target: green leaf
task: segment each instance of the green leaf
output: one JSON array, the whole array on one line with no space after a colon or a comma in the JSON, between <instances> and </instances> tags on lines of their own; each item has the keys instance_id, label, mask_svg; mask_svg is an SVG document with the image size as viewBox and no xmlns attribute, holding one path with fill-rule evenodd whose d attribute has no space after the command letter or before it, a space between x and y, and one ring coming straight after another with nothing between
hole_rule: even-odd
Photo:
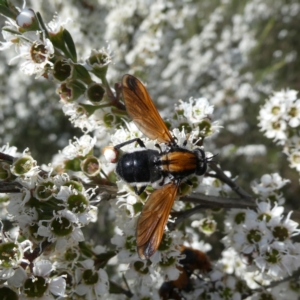
<instances>
[{"instance_id":1,"label":"green leaf","mask_svg":"<svg viewBox=\"0 0 300 300\"><path fill-rule=\"evenodd\" d=\"M49 38L49 34L46 26L44 22L40 13L38 12L36 12L36 14L41 30L43 30L44 34L45 34L46 38Z\"/></svg>"},{"instance_id":2,"label":"green leaf","mask_svg":"<svg viewBox=\"0 0 300 300\"><path fill-rule=\"evenodd\" d=\"M14 20L15 20L19 13L19 12L13 4L8 0L0 0L0 14L4 15L5 16Z\"/></svg>"},{"instance_id":3,"label":"green leaf","mask_svg":"<svg viewBox=\"0 0 300 300\"><path fill-rule=\"evenodd\" d=\"M63 31L63 35L66 46L67 49L70 55L70 58L75 62L77 62L77 57L76 48L73 40L71 35L68 30L64 29Z\"/></svg>"}]
</instances>

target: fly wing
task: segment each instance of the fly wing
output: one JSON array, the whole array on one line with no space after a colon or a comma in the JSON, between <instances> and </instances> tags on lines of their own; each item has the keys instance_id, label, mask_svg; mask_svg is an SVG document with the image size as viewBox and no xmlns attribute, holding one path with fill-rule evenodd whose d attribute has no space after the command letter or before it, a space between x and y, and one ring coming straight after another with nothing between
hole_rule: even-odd
<instances>
[{"instance_id":1,"label":"fly wing","mask_svg":"<svg viewBox=\"0 0 300 300\"><path fill-rule=\"evenodd\" d=\"M178 186L173 183L170 183L157 190L152 193L144 206L138 221L137 228L136 236L138 253L141 259L149 258L155 253L159 246L163 236L164 230L166 224L178 190Z\"/></svg>"},{"instance_id":2,"label":"fly wing","mask_svg":"<svg viewBox=\"0 0 300 300\"><path fill-rule=\"evenodd\" d=\"M140 131L149 138L155 140L156 138L158 142L163 143L174 143L174 140L169 131L158 112L151 98L144 85L135 77L131 75L124 75L122 81L122 92L127 112Z\"/></svg>"}]
</instances>

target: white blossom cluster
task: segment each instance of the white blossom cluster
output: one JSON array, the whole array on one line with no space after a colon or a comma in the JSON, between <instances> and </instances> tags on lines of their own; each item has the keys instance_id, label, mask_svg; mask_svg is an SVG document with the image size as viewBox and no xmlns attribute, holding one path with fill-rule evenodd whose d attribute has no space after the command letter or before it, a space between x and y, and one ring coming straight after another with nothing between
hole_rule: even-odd
<instances>
[{"instance_id":1,"label":"white blossom cluster","mask_svg":"<svg viewBox=\"0 0 300 300\"><path fill-rule=\"evenodd\" d=\"M53 42L42 32L32 30L19 35L19 27L27 28L29 23L33 28L37 23L35 12L31 9L23 8L20 12L15 21L8 18L2 32L5 42L0 42L0 50L5 51L13 46L18 55L10 59L10 63L17 59L21 60L20 66L20 70L27 75L36 75L36 79L42 76L47 77L53 76L54 81L62 84L56 91L61 97L62 109L64 113L76 127L79 127L82 131L87 132L98 130L104 130L106 126L104 116L111 114L111 109L106 105L97 106L92 113L88 112L86 106L93 104L94 97L87 95L88 91L94 86L92 80L85 82L78 75L81 69L85 68L89 71L103 68L105 69L111 62L111 57L109 49L103 48L99 50L91 50L89 57L96 56L103 57L100 61L96 59L92 62L87 59L79 64L71 63L71 59L62 59L59 66L53 63L54 53L54 47ZM46 25L48 35L60 37L63 34L65 25L71 20L62 21L57 15L53 20ZM71 67L70 74L67 78L61 79L61 69L57 68L68 65L69 63ZM75 80L68 77L80 78ZM69 56L75 55L69 53Z\"/></svg>"},{"instance_id":2,"label":"white blossom cluster","mask_svg":"<svg viewBox=\"0 0 300 300\"><path fill-rule=\"evenodd\" d=\"M99 199L95 198L94 189L87 190L80 182L72 181L67 173L54 175L50 172L43 171L36 163L27 151L22 154L16 153L15 147L4 146L0 150L4 154L15 154L14 162L8 170L15 178L14 182L19 188L19 192L10 194L8 203L5 208L8 219L15 223L19 232L14 239L5 233L1 222L1 252L0 275L5 284L1 288L1 293L6 294L5 288L9 288L29 299L36 297L43 299L54 299L58 297L72 296L74 293L92 299L99 296L103 296L108 293L108 276L104 269L95 269L94 261L88 257L84 260L80 258L79 243L85 240L81 228L97 220L97 208L94 204L98 203ZM64 155L70 157L87 155L86 151L90 151L94 144L88 137L83 136L80 140L64 149ZM41 254L48 246L54 247L52 251L36 258L33 262L30 254L36 252ZM67 287L67 277L72 276L73 283ZM20 235L28 238L20 243L18 239ZM103 249L95 249L94 253L101 253ZM93 275L93 281L89 278Z\"/></svg>"},{"instance_id":3,"label":"white blossom cluster","mask_svg":"<svg viewBox=\"0 0 300 300\"><path fill-rule=\"evenodd\" d=\"M299 136L300 114L300 98L297 96L298 92L294 90L282 90L282 91L274 93L261 108L259 114L259 126L267 138L273 139L276 143L284 147L283 150L288 157L290 163L290 167L295 169L300 173L300 141Z\"/></svg>"},{"instance_id":4,"label":"white blossom cluster","mask_svg":"<svg viewBox=\"0 0 300 300\"><path fill-rule=\"evenodd\" d=\"M284 215L284 207L279 205L278 203L284 204L284 200L280 190L288 181L283 179L277 174L267 174L262 177L260 182L253 184L252 188L258 197L256 210L241 210L237 209L231 210L228 214L225 222L227 235L223 240L227 250L235 253L227 254L233 257L238 255L238 258L233 259L232 265L228 264L228 259L223 259L223 265L226 266L226 272L231 273L241 273L241 269L245 272L247 283L252 287L258 287L257 283L265 284L274 280L278 280L290 275L299 268L300 244L293 241L293 237L299 234L298 223L291 219L292 211ZM250 273L246 275L248 270Z\"/></svg>"}]
</instances>

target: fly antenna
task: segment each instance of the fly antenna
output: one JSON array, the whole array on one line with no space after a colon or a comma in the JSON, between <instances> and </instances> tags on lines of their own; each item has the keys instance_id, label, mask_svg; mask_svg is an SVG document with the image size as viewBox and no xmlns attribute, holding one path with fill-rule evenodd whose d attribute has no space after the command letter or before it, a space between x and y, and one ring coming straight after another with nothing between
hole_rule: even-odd
<instances>
[{"instance_id":1,"label":"fly antenna","mask_svg":"<svg viewBox=\"0 0 300 300\"><path fill-rule=\"evenodd\" d=\"M212 160L220 154L218 153L216 154L215 154L211 156L206 158L206 161L209 162L217 162L214 160Z\"/></svg>"}]
</instances>

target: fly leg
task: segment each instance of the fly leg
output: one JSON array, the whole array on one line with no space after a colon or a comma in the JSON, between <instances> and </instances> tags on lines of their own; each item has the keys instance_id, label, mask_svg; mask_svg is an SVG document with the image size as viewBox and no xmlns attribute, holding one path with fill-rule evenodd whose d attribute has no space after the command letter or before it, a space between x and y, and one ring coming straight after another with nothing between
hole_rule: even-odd
<instances>
[{"instance_id":1,"label":"fly leg","mask_svg":"<svg viewBox=\"0 0 300 300\"><path fill-rule=\"evenodd\" d=\"M120 149L126 145L136 142L138 143L140 147L145 148L146 148L144 142L139 138L136 138L132 139L122 143L115 146L114 147L115 150L119 150Z\"/></svg>"},{"instance_id":2,"label":"fly leg","mask_svg":"<svg viewBox=\"0 0 300 300\"><path fill-rule=\"evenodd\" d=\"M143 193L147 186L143 186L139 188L136 187L138 186L135 186L133 187L136 194L139 195Z\"/></svg>"}]
</instances>

